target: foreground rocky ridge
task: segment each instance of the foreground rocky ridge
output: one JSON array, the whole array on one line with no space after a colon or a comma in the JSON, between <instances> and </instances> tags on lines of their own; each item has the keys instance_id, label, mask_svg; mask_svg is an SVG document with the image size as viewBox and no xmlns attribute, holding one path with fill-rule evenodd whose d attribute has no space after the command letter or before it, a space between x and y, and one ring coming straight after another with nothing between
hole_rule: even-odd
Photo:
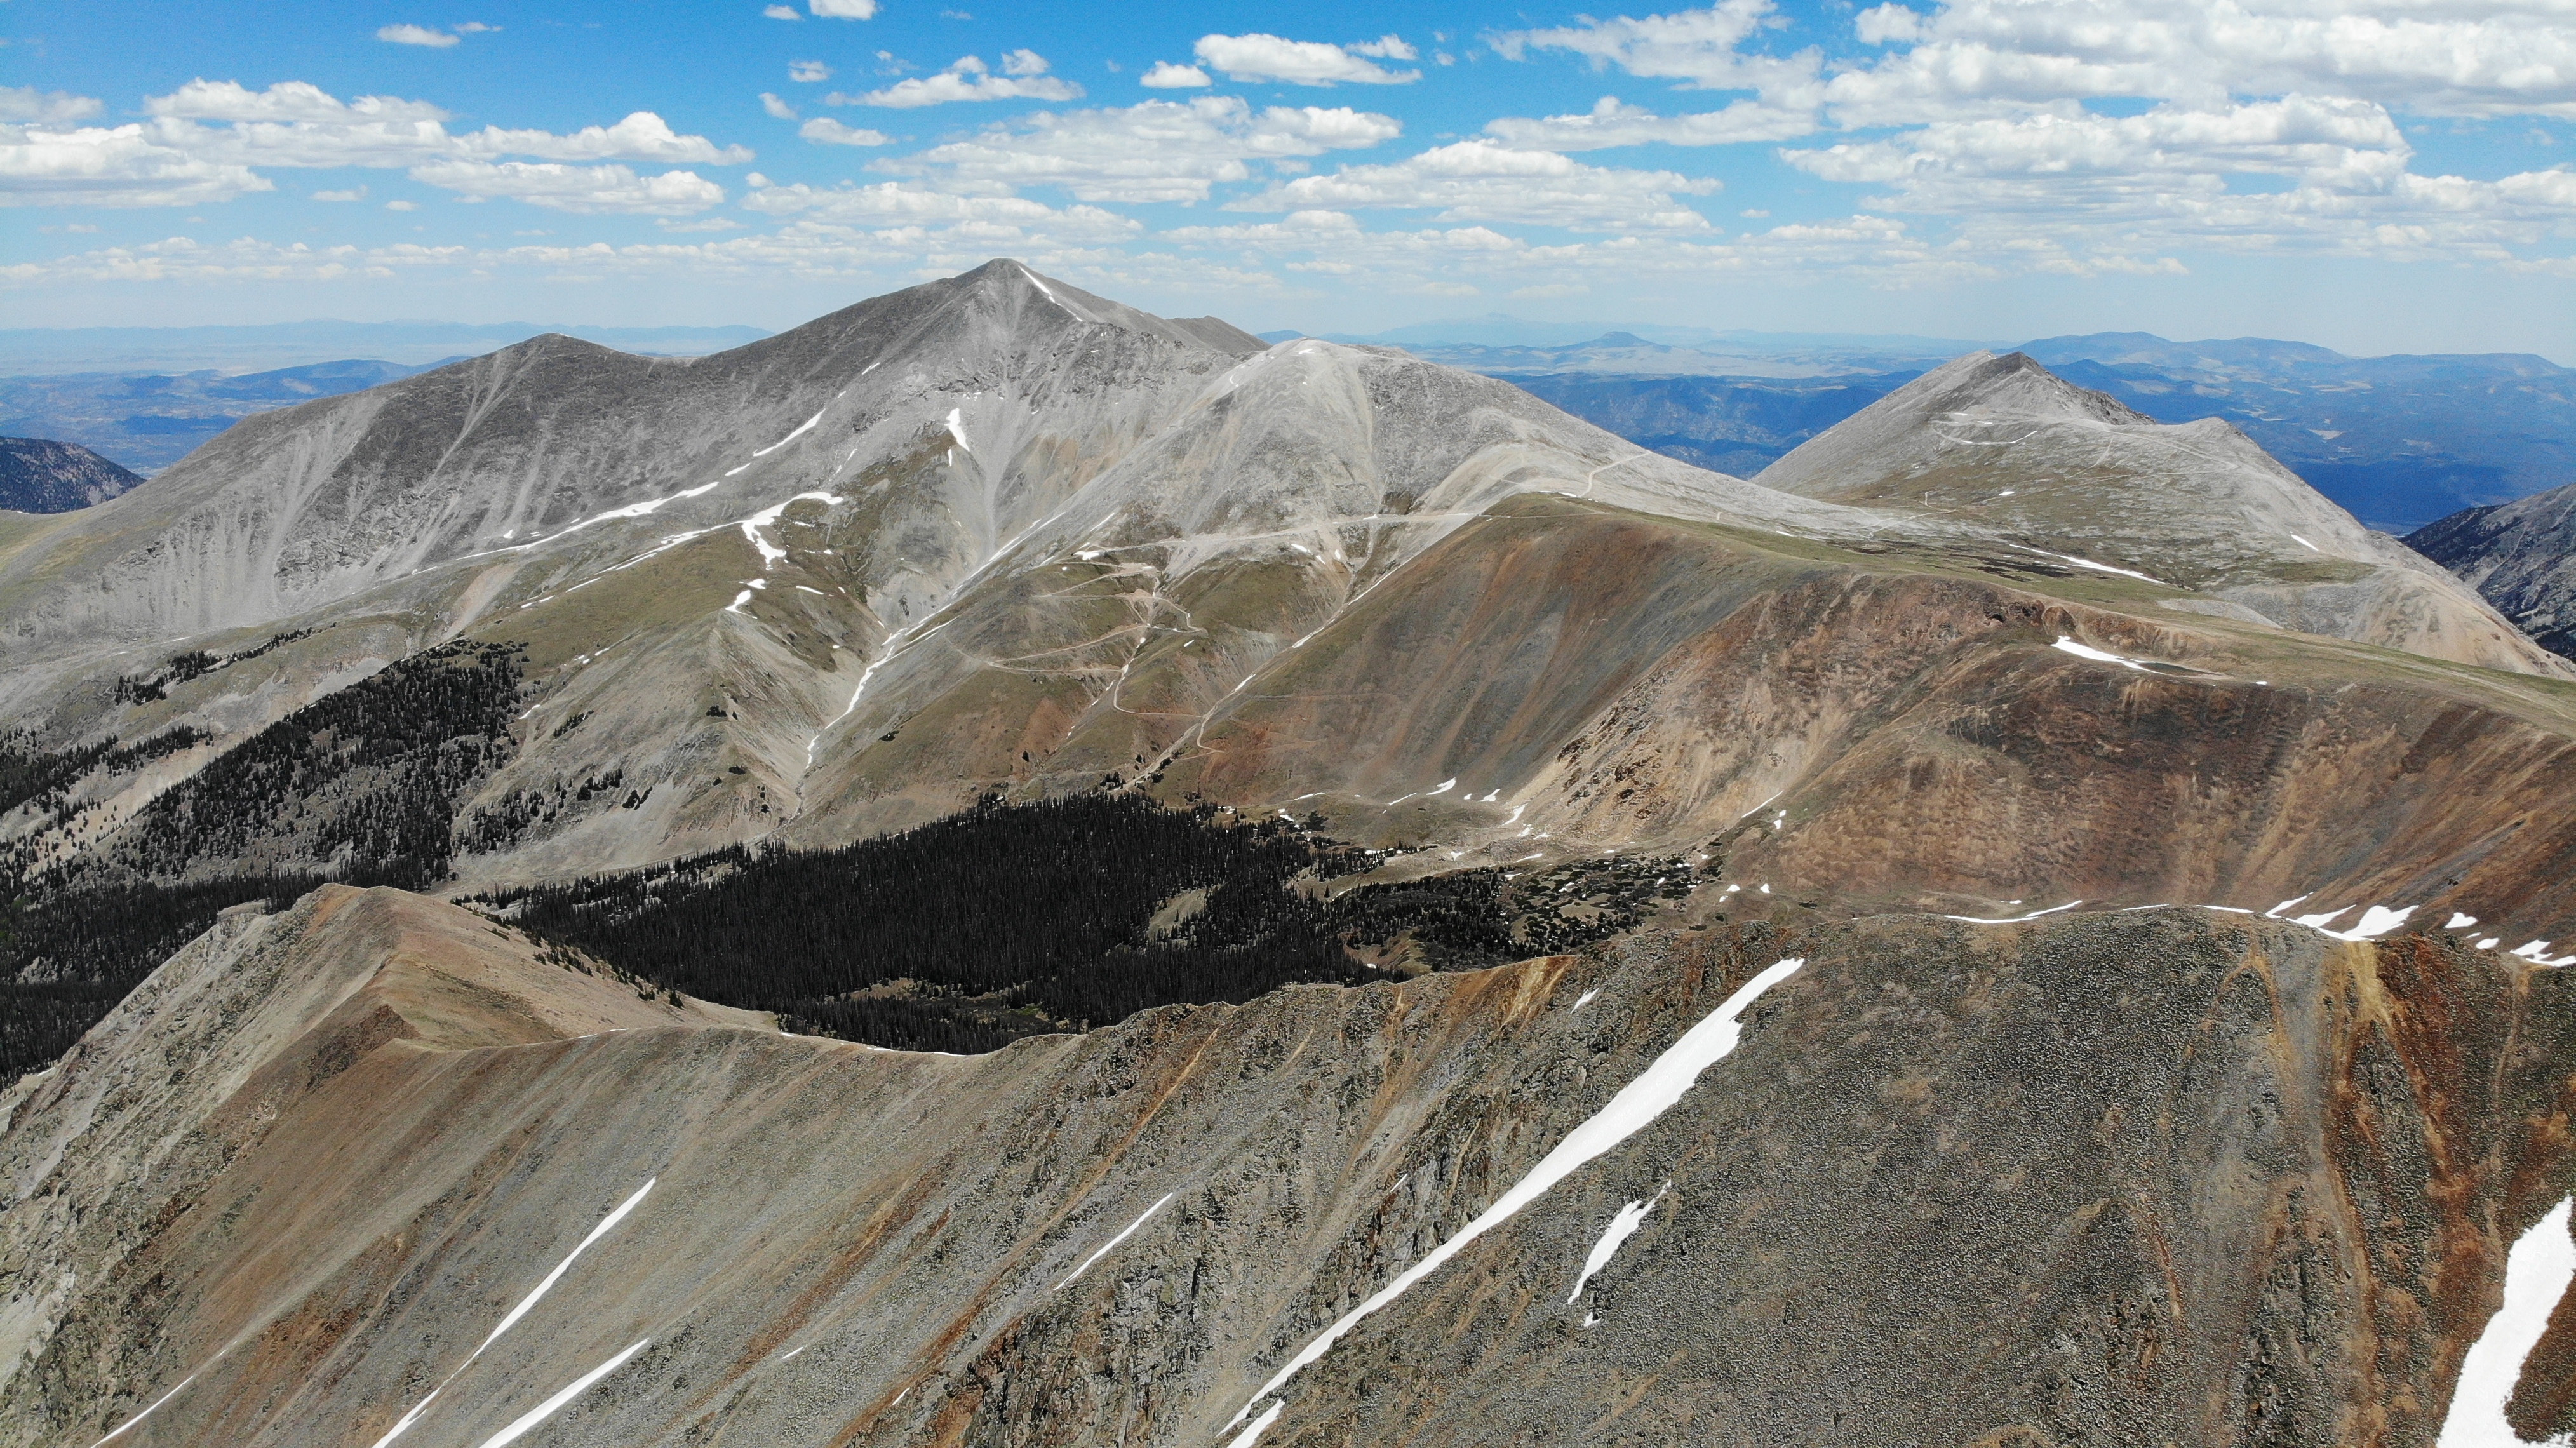
<instances>
[{"instance_id":1,"label":"foreground rocky ridge","mask_svg":"<svg viewBox=\"0 0 2576 1448\"><path fill-rule=\"evenodd\" d=\"M2290 924L2178 909L1984 928L1916 917L1635 937L1580 955L1355 990L1297 987L1242 1007L1170 1008L1086 1037L1035 1038L985 1058L926 1057L796 1037L578 970L466 911L396 892L328 888L281 915L238 914L167 966L60 1067L4 1095L0 1443L182 1443L374 1443L406 1420L420 1441L479 1442L583 1380L542 1418L548 1443L1211 1443L1257 1416L1263 1442L1671 1441L2433 1443L2462 1359L2496 1307L2507 1250L2576 1187L2564 1123L2576 1100L2576 978L2430 936L2348 943ZM1335 1319L1455 1236L1663 1058L1696 1082L1369 1316L1271 1394L1262 1387ZM2576 1318L2566 1306L2506 1383L2470 1405L2533 1441L2576 1427ZM1728 996L1741 1045L1691 1053Z\"/></svg>"}]
</instances>

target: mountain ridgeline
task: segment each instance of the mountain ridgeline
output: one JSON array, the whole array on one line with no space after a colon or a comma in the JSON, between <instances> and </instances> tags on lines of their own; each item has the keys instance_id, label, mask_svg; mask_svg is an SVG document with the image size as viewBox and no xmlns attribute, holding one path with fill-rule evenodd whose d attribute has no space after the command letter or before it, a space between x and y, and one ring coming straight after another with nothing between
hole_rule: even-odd
<instances>
[{"instance_id":1,"label":"mountain ridgeline","mask_svg":"<svg viewBox=\"0 0 2576 1448\"><path fill-rule=\"evenodd\" d=\"M2567 658L2576 659L2576 483L2507 503L2467 509L2437 521L2407 536L2407 544L2462 577L2536 642Z\"/></svg>"},{"instance_id":2,"label":"mountain ridgeline","mask_svg":"<svg viewBox=\"0 0 2576 1448\"><path fill-rule=\"evenodd\" d=\"M1397 352L1159 317L1000 260L705 357L638 357L561 335L241 419L137 490L0 528L0 1446L441 1442L1126 1445L1567 1442L2369 1445L2540 1442L2575 1431L2576 669L2516 626L2552 627L2547 506L2462 518L2412 551L2364 525L2224 417L2167 418L2020 353L1971 352L1908 376L1710 380L1669 415L1737 409L1698 468L1492 377Z\"/></svg>"}]
</instances>

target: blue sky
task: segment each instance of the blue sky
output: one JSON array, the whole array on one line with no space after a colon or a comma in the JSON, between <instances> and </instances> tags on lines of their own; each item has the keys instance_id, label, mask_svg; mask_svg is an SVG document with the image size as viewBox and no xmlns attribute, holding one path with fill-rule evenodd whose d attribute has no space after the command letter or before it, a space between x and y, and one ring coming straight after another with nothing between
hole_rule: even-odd
<instances>
[{"instance_id":1,"label":"blue sky","mask_svg":"<svg viewBox=\"0 0 2576 1448\"><path fill-rule=\"evenodd\" d=\"M1618 13L1468 3L1099 5L863 0L638 5L134 3L130 0L0 0L0 277L12 325L183 324L332 318L786 326L866 296L1007 254L1102 293L1168 313L1216 312L1249 327L1352 331L1499 312L1532 318L2006 339L2131 327L2176 336L2288 335L2356 351L2533 350L2576 365L2576 15L2557 0L1925 0L1864 6L1753 1Z\"/></svg>"}]
</instances>

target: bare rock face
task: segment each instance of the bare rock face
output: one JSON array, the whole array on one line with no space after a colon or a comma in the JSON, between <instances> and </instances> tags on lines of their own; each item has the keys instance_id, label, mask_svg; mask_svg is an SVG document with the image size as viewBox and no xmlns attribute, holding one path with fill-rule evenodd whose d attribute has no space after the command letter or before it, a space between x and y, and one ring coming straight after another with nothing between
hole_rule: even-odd
<instances>
[{"instance_id":1,"label":"bare rock face","mask_svg":"<svg viewBox=\"0 0 2576 1448\"><path fill-rule=\"evenodd\" d=\"M1207 1443L1261 1422L1261 1442L1674 1441L2432 1443L2447 1416L2483 1412L2535 1441L2574 1426L2563 1319L2455 1409L2452 1386L2502 1301L2506 1259L2576 1186L2562 1122L2576 1099L2576 978L2426 938L2344 943L2292 925L2185 908L1987 928L1908 917L1636 938L1586 954L1355 990L1297 987L1243 1007L1171 1008L1086 1037L1035 1038L985 1058L912 1055L796 1037L687 1002L648 1001L461 910L397 892L330 888L281 915L236 917L180 956L61 1066L0 1096L7 1241L0 1442L275 1443L485 1440L521 1423L564 1445L711 1442Z\"/></svg>"},{"instance_id":2,"label":"bare rock face","mask_svg":"<svg viewBox=\"0 0 2576 1448\"><path fill-rule=\"evenodd\" d=\"M34 513L60 513L88 507L141 485L142 477L79 444L28 438L0 438L0 509Z\"/></svg>"},{"instance_id":3,"label":"bare rock face","mask_svg":"<svg viewBox=\"0 0 2576 1448\"><path fill-rule=\"evenodd\" d=\"M2469 509L2430 524L2405 538L2407 545L2451 570L2545 648L2576 659L2576 483L2509 503Z\"/></svg>"}]
</instances>

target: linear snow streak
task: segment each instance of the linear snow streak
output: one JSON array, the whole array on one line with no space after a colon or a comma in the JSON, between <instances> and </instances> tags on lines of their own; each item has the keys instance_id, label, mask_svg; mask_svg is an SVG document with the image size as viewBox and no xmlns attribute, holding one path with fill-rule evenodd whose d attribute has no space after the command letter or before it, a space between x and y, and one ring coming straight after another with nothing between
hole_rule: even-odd
<instances>
[{"instance_id":1,"label":"linear snow streak","mask_svg":"<svg viewBox=\"0 0 2576 1448\"><path fill-rule=\"evenodd\" d=\"M651 1344L650 1339L638 1341L553 1396L484 1442L480 1448L501 1448L526 1434Z\"/></svg>"},{"instance_id":2,"label":"linear snow streak","mask_svg":"<svg viewBox=\"0 0 2576 1448\"><path fill-rule=\"evenodd\" d=\"M1470 1223L1310 1342L1249 1399L1227 1426L1240 1425L1258 1403L1276 1393L1295 1374L1317 1360L1356 1325L1432 1273L1485 1232L1501 1224L1566 1177L1644 1128L1686 1095L1703 1071L1732 1052L1741 1039L1741 1013L1804 965L1804 958L1785 958L1760 972L1664 1051L1596 1113L1574 1129L1520 1181Z\"/></svg>"},{"instance_id":3,"label":"linear snow streak","mask_svg":"<svg viewBox=\"0 0 2576 1448\"><path fill-rule=\"evenodd\" d=\"M531 1308L550 1290L579 1256L623 1219L651 1190L658 1178L649 1178L645 1184L610 1212L541 1282L509 1312L476 1349L431 1392L398 1419L395 1423L371 1448L386 1448L410 1428L443 1390Z\"/></svg>"},{"instance_id":4,"label":"linear snow streak","mask_svg":"<svg viewBox=\"0 0 2576 1448\"><path fill-rule=\"evenodd\" d=\"M2064 904L2035 911L2020 917L1989 918L1946 915L1941 917L1970 923L1991 924L2019 923L2072 909L2085 902L2079 899Z\"/></svg>"},{"instance_id":5,"label":"linear snow streak","mask_svg":"<svg viewBox=\"0 0 2576 1448\"><path fill-rule=\"evenodd\" d=\"M1629 1201L1608 1224L1587 1257L1566 1302L1571 1305L1579 1299L1590 1278L1607 1265L1629 1238L1641 1229L1646 1215L1671 1187L1669 1180L1651 1199Z\"/></svg>"},{"instance_id":6,"label":"linear snow streak","mask_svg":"<svg viewBox=\"0 0 2576 1448\"><path fill-rule=\"evenodd\" d=\"M1228 1443L1227 1448L1251 1448L1257 1439L1274 1423L1284 1410L1285 1403L1284 1399L1273 1402L1272 1406L1247 1426Z\"/></svg>"},{"instance_id":7,"label":"linear snow streak","mask_svg":"<svg viewBox=\"0 0 2576 1448\"><path fill-rule=\"evenodd\" d=\"M609 1213L541 1282L538 1286L507 1314L485 1339L483 1346L488 1347L535 1305L568 1270L582 1253L618 1224L650 1192L658 1178L648 1178L646 1183Z\"/></svg>"},{"instance_id":8,"label":"linear snow streak","mask_svg":"<svg viewBox=\"0 0 2576 1448\"><path fill-rule=\"evenodd\" d=\"M1129 1237L1166 1204L1171 1200L1174 1193L1166 1193L1123 1230L1085 1259L1079 1267L1059 1284L1058 1290L1070 1285L1084 1274L1105 1255Z\"/></svg>"},{"instance_id":9,"label":"linear snow streak","mask_svg":"<svg viewBox=\"0 0 2576 1448\"><path fill-rule=\"evenodd\" d=\"M93 1448L98 1448L128 1431L190 1384L198 1374L192 1373L142 1410L103 1437Z\"/></svg>"},{"instance_id":10,"label":"linear snow streak","mask_svg":"<svg viewBox=\"0 0 2576 1448\"><path fill-rule=\"evenodd\" d=\"M2508 1255L2501 1303L2464 1359L2436 1448L2499 1448L2524 1442L2504 1416L2527 1357L2545 1331L2554 1309L2576 1278L2576 1243L2568 1233L2572 1199L2564 1199L2515 1242Z\"/></svg>"},{"instance_id":11,"label":"linear snow streak","mask_svg":"<svg viewBox=\"0 0 2576 1448\"><path fill-rule=\"evenodd\" d=\"M799 436L816 426L824 415L825 409L818 412L783 438L768 447L755 451L752 455L755 459L766 456L782 448Z\"/></svg>"}]
</instances>

